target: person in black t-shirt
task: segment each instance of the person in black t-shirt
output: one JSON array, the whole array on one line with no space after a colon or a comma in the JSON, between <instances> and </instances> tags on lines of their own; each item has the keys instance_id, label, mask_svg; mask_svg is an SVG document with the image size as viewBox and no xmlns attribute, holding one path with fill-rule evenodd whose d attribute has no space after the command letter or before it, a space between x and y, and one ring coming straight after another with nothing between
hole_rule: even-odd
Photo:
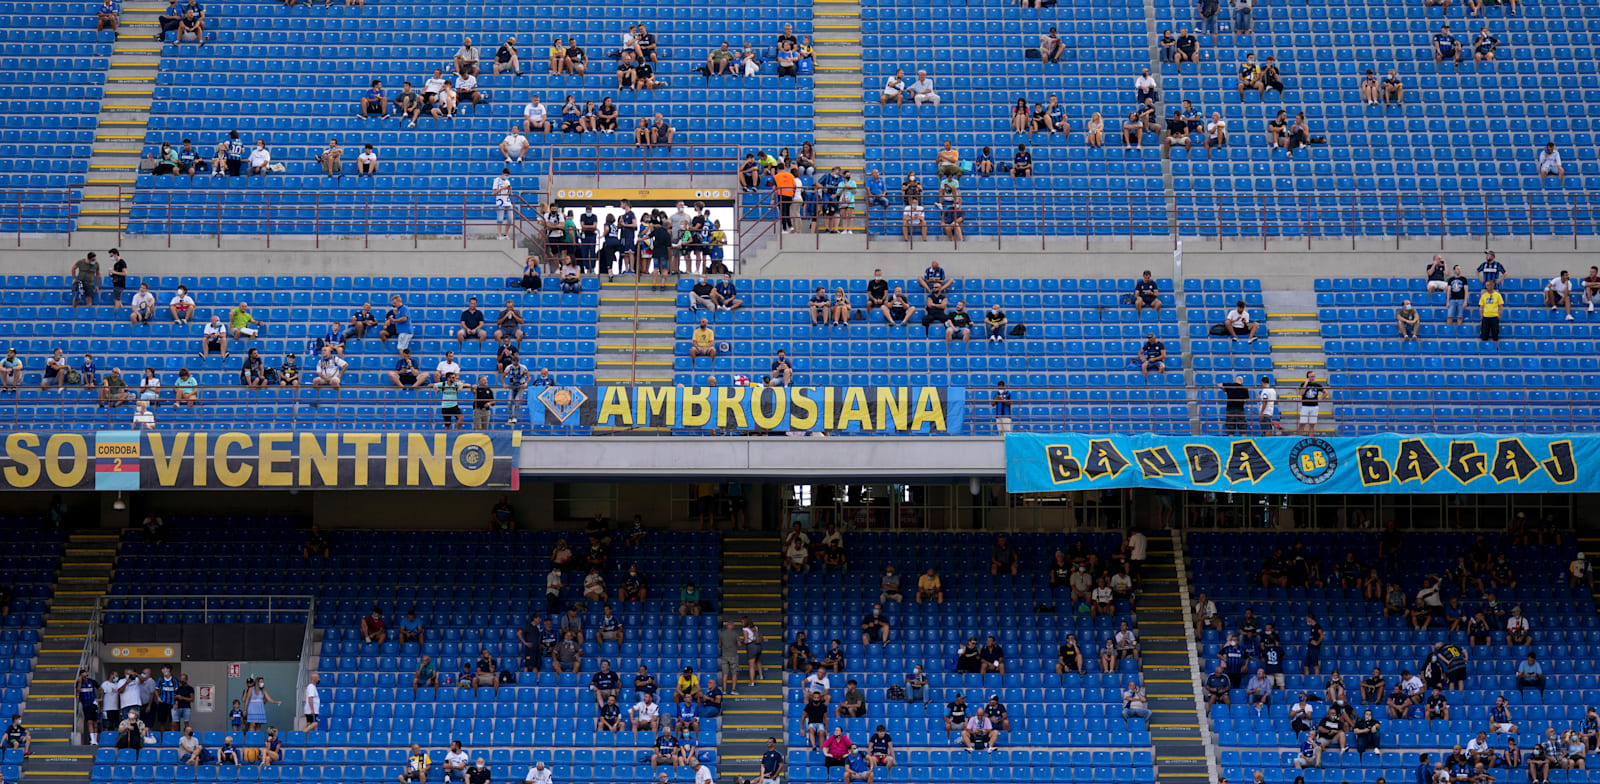
<instances>
[{"instance_id":1,"label":"person in black t-shirt","mask_svg":"<svg viewBox=\"0 0 1600 784\"><path fill-rule=\"evenodd\" d=\"M882 307L887 301L889 286L888 282L883 278L881 269L874 269L874 278L867 283L866 288L868 299L867 305L869 310Z\"/></svg>"},{"instance_id":2,"label":"person in black t-shirt","mask_svg":"<svg viewBox=\"0 0 1600 784\"><path fill-rule=\"evenodd\" d=\"M958 650L956 672L978 674L981 668L982 661L978 642L975 637L970 637Z\"/></svg>"},{"instance_id":3,"label":"person in black t-shirt","mask_svg":"<svg viewBox=\"0 0 1600 784\"><path fill-rule=\"evenodd\" d=\"M1065 642L1059 647L1056 668L1057 674L1064 674L1070 672L1083 672L1083 655L1075 636L1069 634Z\"/></svg>"},{"instance_id":4,"label":"person in black t-shirt","mask_svg":"<svg viewBox=\"0 0 1600 784\"><path fill-rule=\"evenodd\" d=\"M1245 435L1247 430L1245 408L1250 396L1249 390L1244 386L1244 375L1236 375L1232 381L1226 381L1218 385L1225 395L1225 412L1224 435Z\"/></svg>"},{"instance_id":5,"label":"person in black t-shirt","mask_svg":"<svg viewBox=\"0 0 1600 784\"><path fill-rule=\"evenodd\" d=\"M1145 270L1141 279L1136 282L1134 289L1134 305L1138 313L1147 307L1159 311L1162 306L1159 294L1159 284L1153 279L1151 270Z\"/></svg>"},{"instance_id":6,"label":"person in black t-shirt","mask_svg":"<svg viewBox=\"0 0 1600 784\"><path fill-rule=\"evenodd\" d=\"M769 737L766 750L763 754L761 760L761 774L760 778L764 781L775 781L779 780L785 761L782 753L777 750L777 742L775 738Z\"/></svg>"},{"instance_id":7,"label":"person in black t-shirt","mask_svg":"<svg viewBox=\"0 0 1600 784\"><path fill-rule=\"evenodd\" d=\"M1454 265L1450 276L1445 282L1448 294L1446 318L1446 325L1452 324L1459 325L1463 323L1467 300L1470 286L1468 280L1463 274L1460 265Z\"/></svg>"},{"instance_id":8,"label":"person in black t-shirt","mask_svg":"<svg viewBox=\"0 0 1600 784\"><path fill-rule=\"evenodd\" d=\"M954 734L963 730L968 717L968 705L964 694L958 694L947 706L947 714L945 718L945 725L947 733L947 740Z\"/></svg>"}]
</instances>

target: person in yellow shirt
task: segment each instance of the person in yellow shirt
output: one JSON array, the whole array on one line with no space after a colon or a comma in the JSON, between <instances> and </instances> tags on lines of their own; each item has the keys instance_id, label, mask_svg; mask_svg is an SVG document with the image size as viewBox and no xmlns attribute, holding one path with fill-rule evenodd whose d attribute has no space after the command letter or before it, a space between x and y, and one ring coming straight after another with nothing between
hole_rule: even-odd
<instances>
[{"instance_id":1,"label":"person in yellow shirt","mask_svg":"<svg viewBox=\"0 0 1600 784\"><path fill-rule=\"evenodd\" d=\"M412 744L409 753L405 767L399 779L402 783L410 781L425 782L428 777L428 771L431 765L431 759L427 753L423 751L418 744Z\"/></svg>"},{"instance_id":2,"label":"person in yellow shirt","mask_svg":"<svg viewBox=\"0 0 1600 784\"><path fill-rule=\"evenodd\" d=\"M694 672L692 668L686 667L677 681L677 687L674 697L676 702L690 701L699 702L702 695L699 677Z\"/></svg>"},{"instance_id":3,"label":"person in yellow shirt","mask_svg":"<svg viewBox=\"0 0 1600 784\"><path fill-rule=\"evenodd\" d=\"M930 567L917 581L917 601L920 602L932 600L942 604L944 600L942 589L942 581L934 569Z\"/></svg>"},{"instance_id":4,"label":"person in yellow shirt","mask_svg":"<svg viewBox=\"0 0 1600 784\"><path fill-rule=\"evenodd\" d=\"M1500 319L1505 300L1503 296L1497 289L1496 281L1490 280L1485 282L1483 291L1480 296L1479 303L1481 312L1480 331L1480 341L1494 341L1498 343L1500 336Z\"/></svg>"},{"instance_id":5,"label":"person in yellow shirt","mask_svg":"<svg viewBox=\"0 0 1600 784\"><path fill-rule=\"evenodd\" d=\"M690 353L690 357L709 357L713 358L716 356L715 335L713 331L708 325L707 319L701 317L697 329L693 332Z\"/></svg>"}]
</instances>

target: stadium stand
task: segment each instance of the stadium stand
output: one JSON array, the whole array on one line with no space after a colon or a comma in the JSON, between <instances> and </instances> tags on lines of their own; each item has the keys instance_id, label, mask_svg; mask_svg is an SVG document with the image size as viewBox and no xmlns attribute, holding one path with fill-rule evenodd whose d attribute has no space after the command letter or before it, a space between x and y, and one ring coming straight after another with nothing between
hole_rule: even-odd
<instances>
[{"instance_id":1,"label":"stadium stand","mask_svg":"<svg viewBox=\"0 0 1600 784\"><path fill-rule=\"evenodd\" d=\"M56 2L31 13L6 14L0 41L0 95L6 109L0 116L0 186L11 192L2 222L7 231L64 233L74 226L104 91L113 33L94 30L96 3L87 2Z\"/></svg>"},{"instance_id":2,"label":"stadium stand","mask_svg":"<svg viewBox=\"0 0 1600 784\"><path fill-rule=\"evenodd\" d=\"M1262 626L1274 622L1285 652L1281 667L1284 683L1265 707L1254 707L1241 687L1230 691L1232 704L1212 707L1209 721L1217 735L1224 776L1249 781L1252 770L1264 770L1267 781L1289 781L1299 774L1325 781L1412 781L1423 751L1453 775L1461 763L1453 755L1484 730L1494 754L1503 754L1512 738L1526 751L1544 741L1545 728L1577 728L1594 699L1597 669L1589 653L1600 632L1588 586L1570 583L1566 568L1574 549L1571 536L1544 522L1504 533L1368 534L1316 532L1196 533L1188 541L1197 591L1213 600L1221 619L1217 629L1207 624L1200 630L1206 673L1223 661L1225 638L1255 626L1240 646L1255 657L1245 669L1254 673L1265 644ZM1335 671L1343 675L1354 722L1368 709L1382 722L1376 746L1364 750L1348 735L1348 752L1335 743L1321 754L1321 767L1292 768L1305 734L1292 727L1290 713L1299 693L1315 695L1310 723L1315 734L1333 702L1327 685ZM1359 686L1375 669L1383 680L1384 701L1396 687L1402 670L1417 674L1419 688L1439 685L1450 714L1425 718L1425 704L1408 706L1405 718L1393 718L1383 703L1365 699ZM1465 656L1463 688L1451 688L1446 668L1430 662L1439 643L1458 647ZM1543 663L1543 689L1518 683L1517 668L1532 653ZM1508 616L1518 609L1531 626L1531 644L1515 644L1508 635ZM1507 698L1513 730L1495 731L1491 712L1497 697ZM1311 615L1324 632L1319 675L1310 660ZM1488 765L1492 781L1520 781L1525 774L1515 767ZM1551 770L1550 779L1588 780L1585 770ZM1414 603L1434 619L1427 629L1412 621ZM1379 600L1364 598L1368 579L1375 581ZM1476 612L1485 616L1482 632L1467 625ZM1239 565L1261 564L1263 576Z\"/></svg>"},{"instance_id":3,"label":"stadium stand","mask_svg":"<svg viewBox=\"0 0 1600 784\"><path fill-rule=\"evenodd\" d=\"M286 730L282 764L266 767L203 764L197 771L177 763L179 732L160 733L159 742L138 751L114 748L115 732L102 737L90 780L99 784L156 781L252 778L307 782L395 780L411 743L421 744L438 764L452 739L488 760L495 780L518 780L536 759L554 767L559 781L637 782L657 739L651 734L598 732L589 676L603 657L625 678L620 703L632 704L631 677L641 665L661 680L662 716L669 714L676 675L687 666L701 673L716 673L716 614L680 616L676 589L690 581L701 587L701 597L716 606L720 537L710 533L645 534L638 542L618 530L611 549L602 554L607 585L619 588L630 564L639 564L650 596L644 601L611 601L622 621L626 641L595 643L600 604L583 602L582 570L569 573L559 601L580 607L585 636L581 672L527 672L517 632L531 618L550 617L543 584L528 579L530 565L542 572L559 539L578 541L581 533L550 530L531 532L328 531L329 557L304 557L305 535L282 518L169 518L170 537L151 543L140 530L124 533L106 612L106 622L250 622L303 620L304 612L266 613L263 593L314 598L318 662L327 709L316 731ZM424 642L363 642L358 622L376 605L389 616L391 630L408 609L415 611L425 633ZM516 684L459 689L456 675L473 662L482 647L516 678ZM700 720L698 759L715 767L719 717ZM251 577L249 592L235 568L244 553L269 557L280 567ZM261 746L263 731L206 733L200 742L215 750L229 733L241 749ZM412 689L422 655L431 656L438 668L439 687ZM234 535L196 551L191 537L223 525ZM209 614L199 593L229 595L231 608ZM429 569L412 573L395 571L396 558L429 559ZM576 565L605 547L574 546ZM692 769L667 767L677 782L693 780ZM450 555L441 558L434 548L443 535L451 541ZM184 568L170 568L177 553L184 554Z\"/></svg>"},{"instance_id":4,"label":"stadium stand","mask_svg":"<svg viewBox=\"0 0 1600 784\"><path fill-rule=\"evenodd\" d=\"M832 684L828 733L841 726L846 736L865 749L878 724L893 738L898 768L889 769L893 780L919 782L950 780L1154 782L1150 734L1143 719L1122 717L1121 689L1128 679L1139 680L1137 657L1123 658L1115 671L1102 671L1094 656L1122 622L1137 626L1128 601L1117 598L1113 615L1036 614L1038 604L1072 605L1067 587L1051 588L1047 565L1057 549L1077 557L1114 551L1117 539L1112 534L1013 534L1009 538L1023 573L991 575L989 556L994 539L988 534L941 535L852 532L831 549L818 538L809 549L816 562L805 572L790 571L786 629L806 633L814 659L824 660L832 640L843 641L843 663L828 674ZM793 781L831 781L822 751L807 748L804 671L786 673L788 764ZM963 694L973 712L996 698L1010 723L991 750L968 751L957 733L946 732L944 705ZM891 628L889 643L862 644L861 621L880 600L882 574L887 566L898 567L906 602L882 602ZM958 669L957 649L970 637L982 642L992 634L1004 651L1005 672L982 674ZM859 718L832 718L831 711L843 701L845 679L857 679L865 696L866 713ZM1074 633L1085 655L1083 672L1057 674L1057 648ZM931 567L943 581L943 602L914 602L918 577ZM907 675L920 665L929 677L925 698L900 701L887 696L891 689L906 690ZM842 550L841 566L828 566L836 550Z\"/></svg>"},{"instance_id":5,"label":"stadium stand","mask_svg":"<svg viewBox=\"0 0 1600 784\"><path fill-rule=\"evenodd\" d=\"M1573 322L1567 322L1562 311L1545 308L1542 279L1507 278L1500 281L1506 307L1499 341L1480 341L1477 304L1483 285L1474 277L1469 282L1467 320L1458 326L1446 323L1446 292L1428 292L1421 278L1316 279L1317 302L1332 385L1351 390L1345 401L1363 422L1355 430L1365 435L1383 427L1370 415L1381 406L1395 431L1408 432L1481 429L1468 414L1471 406L1490 405L1492 429L1517 429L1543 433L1594 426L1592 415L1579 404L1600 377L1594 353L1595 316L1581 307L1572 308ZM1420 340L1400 340L1394 312L1408 298L1419 311Z\"/></svg>"},{"instance_id":6,"label":"stadium stand","mask_svg":"<svg viewBox=\"0 0 1600 784\"><path fill-rule=\"evenodd\" d=\"M76 310L58 294L68 285L62 276L9 275L0 298L0 328L20 355L41 358L29 364L15 407L18 423L64 421L88 428L132 413L95 408L99 393L84 388L41 391L44 362L54 348L64 348L75 370L89 353L100 375L119 367L135 389L145 368L154 368L159 381L170 390L180 370L187 368L216 404L210 411L162 405L158 428L229 427L270 418L284 426L332 427L336 420L358 418L377 428L429 423L437 420L437 398L431 393L396 389L386 376L395 363L395 343L379 346L375 332L348 341L343 354L350 367L342 389L270 386L251 390L238 383L245 351L236 344L230 358L198 357L203 327L213 313L225 319L239 301L251 302L269 337L253 342L269 367L280 367L286 353L298 353L304 383L315 373L316 342L335 321L348 327L352 315L369 301L381 324L390 296L402 295L417 322L412 351L420 371L432 373L446 350L456 352L463 382L474 383L479 375L496 376L495 319L505 302L516 304L525 321L520 359L535 373L545 366L564 384L594 384L599 279L585 278L582 293L559 293L553 284L538 292L523 292L518 279L474 277L214 276L129 279L130 292L147 282L157 297L157 315L149 325L129 325L128 312L103 305ZM458 343L453 339L469 297L478 297L490 340ZM188 324L175 324L165 305L185 280L198 303L196 315ZM85 405L61 407L52 403L60 393ZM160 400L171 403L172 393L162 392Z\"/></svg>"},{"instance_id":7,"label":"stadium stand","mask_svg":"<svg viewBox=\"0 0 1600 784\"><path fill-rule=\"evenodd\" d=\"M0 703L0 711L9 718L23 713L30 678L41 643L41 631L54 591L57 570L62 560L65 538L62 532L36 517L10 514L0 517L0 524L15 533L4 547L3 564L0 568L0 632ZM0 775L15 781L19 776L23 755L21 749L7 749L0 761Z\"/></svg>"},{"instance_id":8,"label":"stadium stand","mask_svg":"<svg viewBox=\"0 0 1600 784\"><path fill-rule=\"evenodd\" d=\"M549 184L542 175L680 173L731 175L742 147L798 146L811 132L812 77L780 78L770 58L785 23L799 35L811 35L810 2L784 0L749 9L708 4L689 7L633 2L551 6L530 20L519 6L494 3L433 8L408 4L306 11L271 3L248 3L213 12L208 44L165 44L146 145L147 155L191 137L205 159L230 130L239 130L247 146L265 138L283 173L239 178L140 176L131 230L162 233L172 220L178 231L209 233L218 229L201 205L217 205L224 233L262 232L258 208L270 203L293 209L274 221L274 233L336 232L371 218L381 233L410 233L414 202L435 207L424 233L459 232L461 221L491 221L490 204L481 196L504 163L495 149L535 93L549 109L553 133L534 133L526 162L510 164L517 193L532 194ZM414 128L395 116L375 120L361 117L358 100L376 78L391 101L408 79L419 92L436 67L454 79L453 54L468 36L482 53L478 84L489 103L461 108L454 118L423 117ZM655 71L666 87L656 90L619 90L613 59L627 25L645 23L660 43ZM753 47L766 62L759 77L707 79L695 71L722 41ZM611 97L619 108L617 133L561 133L561 105L568 94L581 105ZM556 37L576 36L590 59L587 75L551 74L546 52ZM671 150L634 148L631 135L637 123L658 113L676 129ZM342 178L329 179L313 157L335 136L348 151ZM492 73L496 49L511 36L518 36L522 74ZM381 160L377 176L355 177L355 155L370 142ZM349 62L364 63L360 73L348 71Z\"/></svg>"}]
</instances>

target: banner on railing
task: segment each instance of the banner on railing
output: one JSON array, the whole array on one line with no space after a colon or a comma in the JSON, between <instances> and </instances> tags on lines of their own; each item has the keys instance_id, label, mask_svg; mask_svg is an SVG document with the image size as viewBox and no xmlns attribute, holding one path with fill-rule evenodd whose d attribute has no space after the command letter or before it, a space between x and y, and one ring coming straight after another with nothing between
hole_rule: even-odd
<instances>
[{"instance_id":1,"label":"banner on railing","mask_svg":"<svg viewBox=\"0 0 1600 784\"><path fill-rule=\"evenodd\" d=\"M516 476L516 434L503 432L409 433L349 432L182 432L104 431L91 434L16 432L5 435L0 455L0 488L18 490L270 489L461 489L514 487Z\"/></svg>"},{"instance_id":2,"label":"banner on railing","mask_svg":"<svg viewBox=\"0 0 1600 784\"><path fill-rule=\"evenodd\" d=\"M597 430L666 429L705 429L721 431L879 433L962 433L964 425L966 398L965 388L919 387L770 387L756 385L725 387L626 386L537 388L528 400L529 420L535 427L588 428Z\"/></svg>"},{"instance_id":3,"label":"banner on railing","mask_svg":"<svg viewBox=\"0 0 1600 784\"><path fill-rule=\"evenodd\" d=\"M1142 435L1011 434L1006 435L1007 484L1012 493L1038 493L1135 487L1279 494L1436 493L1524 493L1580 491L1595 487L1600 478L1600 438L1586 435L1554 436L1522 435L1376 435L1368 437L1279 437L1243 438Z\"/></svg>"}]
</instances>

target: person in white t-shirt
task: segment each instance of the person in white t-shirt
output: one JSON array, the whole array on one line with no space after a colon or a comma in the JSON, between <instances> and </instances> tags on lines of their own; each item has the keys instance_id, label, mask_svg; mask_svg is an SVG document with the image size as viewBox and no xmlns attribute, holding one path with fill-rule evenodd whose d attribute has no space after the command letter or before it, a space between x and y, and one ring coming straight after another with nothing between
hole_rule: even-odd
<instances>
[{"instance_id":1,"label":"person in white t-shirt","mask_svg":"<svg viewBox=\"0 0 1600 784\"><path fill-rule=\"evenodd\" d=\"M920 106L927 102L937 107L941 101L941 96L935 92L934 83L928 76L925 70L918 70L916 80L909 86L908 90L911 94L916 105Z\"/></svg>"},{"instance_id":2,"label":"person in white t-shirt","mask_svg":"<svg viewBox=\"0 0 1600 784\"><path fill-rule=\"evenodd\" d=\"M358 163L358 176L364 175L370 176L376 173L378 162L378 157L372 144L368 142L357 159Z\"/></svg>"},{"instance_id":3,"label":"person in white t-shirt","mask_svg":"<svg viewBox=\"0 0 1600 784\"><path fill-rule=\"evenodd\" d=\"M904 104L904 93L906 87L904 69L897 69L893 75L887 78L880 97L880 103L885 105L892 102L899 106Z\"/></svg>"},{"instance_id":4,"label":"person in white t-shirt","mask_svg":"<svg viewBox=\"0 0 1600 784\"><path fill-rule=\"evenodd\" d=\"M203 361L208 355L219 352L224 360L230 356L227 349L228 339L228 330L226 325L222 323L219 316L213 315L210 321L204 328L201 347L197 354Z\"/></svg>"},{"instance_id":5,"label":"person in white t-shirt","mask_svg":"<svg viewBox=\"0 0 1600 784\"><path fill-rule=\"evenodd\" d=\"M317 727L321 710L320 693L318 687L320 680L320 674L312 673L309 677L305 691L303 713L306 725L305 732L315 731Z\"/></svg>"},{"instance_id":6,"label":"person in white t-shirt","mask_svg":"<svg viewBox=\"0 0 1600 784\"><path fill-rule=\"evenodd\" d=\"M1156 82L1149 69L1145 68L1140 76L1135 78L1134 83L1136 94L1136 104L1143 104L1147 99L1159 101L1159 95Z\"/></svg>"},{"instance_id":7,"label":"person in white t-shirt","mask_svg":"<svg viewBox=\"0 0 1600 784\"><path fill-rule=\"evenodd\" d=\"M1560 154L1556 149L1554 142L1548 142L1544 149L1537 154L1536 161L1541 183L1548 177L1553 176L1564 179L1564 171Z\"/></svg>"},{"instance_id":8,"label":"person in white t-shirt","mask_svg":"<svg viewBox=\"0 0 1600 784\"><path fill-rule=\"evenodd\" d=\"M264 139L258 139L255 147L249 155L249 174L254 175L263 175L267 173L267 168L271 163L271 154L267 147Z\"/></svg>"},{"instance_id":9,"label":"person in white t-shirt","mask_svg":"<svg viewBox=\"0 0 1600 784\"><path fill-rule=\"evenodd\" d=\"M1264 374L1260 379L1260 388L1258 392L1258 416L1262 435L1275 435L1278 431L1278 425L1276 417L1277 411L1278 393L1274 386L1272 377Z\"/></svg>"},{"instance_id":10,"label":"person in white t-shirt","mask_svg":"<svg viewBox=\"0 0 1600 784\"><path fill-rule=\"evenodd\" d=\"M186 286L180 285L174 295L169 302L169 311L175 324L183 325L188 323L195 313L195 301L188 293Z\"/></svg>"},{"instance_id":11,"label":"person in white t-shirt","mask_svg":"<svg viewBox=\"0 0 1600 784\"><path fill-rule=\"evenodd\" d=\"M149 407L148 402L141 400L136 403L136 408L132 420L135 429L154 430L156 423L153 411Z\"/></svg>"},{"instance_id":12,"label":"person in white t-shirt","mask_svg":"<svg viewBox=\"0 0 1600 784\"><path fill-rule=\"evenodd\" d=\"M486 102L486 98L480 94L476 75L469 73L458 75L454 82L454 87L457 103L470 102L474 107L474 113L477 105Z\"/></svg>"},{"instance_id":13,"label":"person in white t-shirt","mask_svg":"<svg viewBox=\"0 0 1600 784\"><path fill-rule=\"evenodd\" d=\"M539 96L535 94L530 96L529 103L524 107L522 129L526 133L531 133L536 130L547 134L550 130L547 107L542 104Z\"/></svg>"},{"instance_id":14,"label":"person in white t-shirt","mask_svg":"<svg viewBox=\"0 0 1600 784\"><path fill-rule=\"evenodd\" d=\"M1572 283L1568 270L1562 270L1557 277L1550 279L1544 287L1544 303L1552 312L1559 308L1564 308L1567 322L1575 320L1571 313L1572 299Z\"/></svg>"},{"instance_id":15,"label":"person in white t-shirt","mask_svg":"<svg viewBox=\"0 0 1600 784\"><path fill-rule=\"evenodd\" d=\"M1226 120L1222 118L1219 112L1213 112L1211 119L1206 125L1206 134L1205 147L1209 161L1211 149L1219 149L1228 146L1228 125Z\"/></svg>"},{"instance_id":16,"label":"person in white t-shirt","mask_svg":"<svg viewBox=\"0 0 1600 784\"><path fill-rule=\"evenodd\" d=\"M1236 340L1243 335L1248 336L1251 343L1257 340L1256 334L1259 325L1252 320L1246 308L1246 303L1242 300L1237 300L1235 309L1228 312L1225 318L1224 325L1231 339Z\"/></svg>"},{"instance_id":17,"label":"person in white t-shirt","mask_svg":"<svg viewBox=\"0 0 1600 784\"><path fill-rule=\"evenodd\" d=\"M150 291L148 283L141 283L139 289L131 300L130 325L147 324L154 315L155 305L155 295Z\"/></svg>"},{"instance_id":18,"label":"person in white t-shirt","mask_svg":"<svg viewBox=\"0 0 1600 784\"><path fill-rule=\"evenodd\" d=\"M498 150L505 157L505 163L522 163L529 146L528 139L514 123L509 132L498 146Z\"/></svg>"},{"instance_id":19,"label":"person in white t-shirt","mask_svg":"<svg viewBox=\"0 0 1600 784\"><path fill-rule=\"evenodd\" d=\"M497 230L497 238L507 238L511 236L512 222L512 188L509 168L503 168L499 176L493 180L491 192L496 212ZM502 147L506 146L503 141Z\"/></svg>"},{"instance_id":20,"label":"person in white t-shirt","mask_svg":"<svg viewBox=\"0 0 1600 784\"><path fill-rule=\"evenodd\" d=\"M466 782L465 770L470 763L469 755L463 750L459 740L452 740L443 761L442 770L445 782Z\"/></svg>"},{"instance_id":21,"label":"person in white t-shirt","mask_svg":"<svg viewBox=\"0 0 1600 784\"><path fill-rule=\"evenodd\" d=\"M714 778L710 768L702 762L696 761L694 778L695 784L712 784Z\"/></svg>"},{"instance_id":22,"label":"person in white t-shirt","mask_svg":"<svg viewBox=\"0 0 1600 784\"><path fill-rule=\"evenodd\" d=\"M660 732L659 723L660 705L655 702L651 694L643 691L638 702L630 708L631 722L635 740L640 729L647 729L654 733Z\"/></svg>"},{"instance_id":23,"label":"person in white t-shirt","mask_svg":"<svg viewBox=\"0 0 1600 784\"><path fill-rule=\"evenodd\" d=\"M342 383L342 375L348 366L347 362L333 353L330 347L324 346L317 364L317 373L313 381L313 386L324 386L339 387Z\"/></svg>"},{"instance_id":24,"label":"person in white t-shirt","mask_svg":"<svg viewBox=\"0 0 1600 784\"><path fill-rule=\"evenodd\" d=\"M424 82L423 97L424 109L431 109L433 104L437 101L439 94L443 92L448 82L444 77L442 69L436 68L432 76Z\"/></svg>"},{"instance_id":25,"label":"person in white t-shirt","mask_svg":"<svg viewBox=\"0 0 1600 784\"><path fill-rule=\"evenodd\" d=\"M112 673L101 683L102 697L102 707L105 717L104 724L114 727L122 720L121 713L121 690L126 684L126 680L120 675Z\"/></svg>"},{"instance_id":26,"label":"person in white t-shirt","mask_svg":"<svg viewBox=\"0 0 1600 784\"><path fill-rule=\"evenodd\" d=\"M435 378L441 379L450 374L460 375L460 365L456 362L454 352L452 351L446 351L443 359L437 363Z\"/></svg>"},{"instance_id":27,"label":"person in white t-shirt","mask_svg":"<svg viewBox=\"0 0 1600 784\"><path fill-rule=\"evenodd\" d=\"M546 767L544 761L537 761L534 766L530 768L524 780L525 784L552 784L553 778L553 773L552 769Z\"/></svg>"}]
</instances>

